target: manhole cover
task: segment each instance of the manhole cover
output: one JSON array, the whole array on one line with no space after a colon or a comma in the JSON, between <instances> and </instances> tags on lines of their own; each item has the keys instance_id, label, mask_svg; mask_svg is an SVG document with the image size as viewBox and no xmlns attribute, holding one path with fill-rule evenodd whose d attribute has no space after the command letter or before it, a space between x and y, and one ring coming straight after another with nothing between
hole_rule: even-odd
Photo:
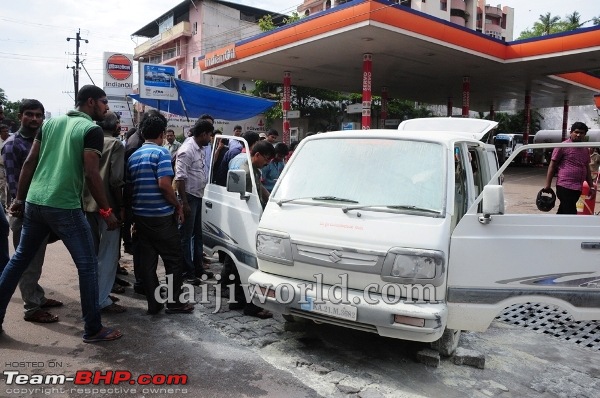
<instances>
[{"instance_id":1,"label":"manhole cover","mask_svg":"<svg viewBox=\"0 0 600 398\"><path fill-rule=\"evenodd\" d=\"M590 321L574 322L567 312L557 307L549 305L536 303L527 303L525 304L519 304L509 307L499 316L496 319L503 322L527 328L537 332L551 335L562 340L573 342L585 347L600 351L600 323L597 321Z\"/></svg>"}]
</instances>

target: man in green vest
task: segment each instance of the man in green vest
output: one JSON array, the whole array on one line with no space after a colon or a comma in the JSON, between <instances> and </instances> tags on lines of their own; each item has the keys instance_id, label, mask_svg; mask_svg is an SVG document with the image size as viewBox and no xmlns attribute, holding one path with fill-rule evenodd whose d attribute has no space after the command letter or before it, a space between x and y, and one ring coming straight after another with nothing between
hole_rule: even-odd
<instances>
[{"instance_id":1,"label":"man in green vest","mask_svg":"<svg viewBox=\"0 0 600 398\"><path fill-rule=\"evenodd\" d=\"M99 207L99 212L110 230L118 228L120 224L110 208L99 172L99 163L103 147L103 130L93 122L102 120L109 108L106 94L101 88L91 85L85 85L77 92L76 109L56 118L47 121L36 136L29 155L23 166L18 185L17 194L8 211L18 217L24 217L21 239L14 255L2 271L0 278L0 327L4 319L7 307L21 276L47 235L52 231L61 239L69 251L78 270L82 312L85 325L83 341L89 343L114 340L121 337L120 331L102 326L98 300L97 261L91 231L81 207L84 181Z\"/></svg>"}]
</instances>

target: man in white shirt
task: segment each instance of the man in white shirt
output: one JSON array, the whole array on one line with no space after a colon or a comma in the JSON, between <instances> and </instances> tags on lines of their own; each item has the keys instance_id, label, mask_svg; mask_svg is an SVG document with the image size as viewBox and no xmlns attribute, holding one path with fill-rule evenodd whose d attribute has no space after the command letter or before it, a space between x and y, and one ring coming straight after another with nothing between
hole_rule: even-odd
<instances>
[{"instance_id":1,"label":"man in white shirt","mask_svg":"<svg viewBox=\"0 0 600 398\"><path fill-rule=\"evenodd\" d=\"M199 285L201 281L199 277L206 275L206 279L212 278L213 272L204 270L203 263L203 249L201 216L203 191L207 183L207 177L204 147L210 143L210 136L214 129L213 125L210 121L199 119L191 130L191 137L187 139L178 151L175 166L175 180L179 197L183 207L185 219L184 223L180 225L181 243L183 263L183 275L185 282L194 285Z\"/></svg>"}]
</instances>

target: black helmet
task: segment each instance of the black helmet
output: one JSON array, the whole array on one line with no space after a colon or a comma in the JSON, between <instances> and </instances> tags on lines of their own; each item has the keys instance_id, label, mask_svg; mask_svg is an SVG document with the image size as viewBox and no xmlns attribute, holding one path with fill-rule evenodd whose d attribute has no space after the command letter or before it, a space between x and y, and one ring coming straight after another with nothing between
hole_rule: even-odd
<instances>
[{"instance_id":1,"label":"black helmet","mask_svg":"<svg viewBox=\"0 0 600 398\"><path fill-rule=\"evenodd\" d=\"M539 210L544 212L548 212L554 208L556 200L556 194L551 188L547 189L543 188L538 193L536 199L536 205Z\"/></svg>"}]
</instances>

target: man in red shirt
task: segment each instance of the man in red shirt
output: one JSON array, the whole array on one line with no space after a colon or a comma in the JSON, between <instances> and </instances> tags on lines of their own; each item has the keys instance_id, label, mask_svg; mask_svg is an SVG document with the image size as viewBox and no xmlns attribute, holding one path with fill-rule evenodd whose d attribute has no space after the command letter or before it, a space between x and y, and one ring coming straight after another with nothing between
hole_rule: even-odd
<instances>
[{"instance_id":1,"label":"man in red shirt","mask_svg":"<svg viewBox=\"0 0 600 398\"><path fill-rule=\"evenodd\" d=\"M572 148L555 148L552 154L551 161L548 169L545 190L550 189L555 172L557 171L556 193L560 203L557 214L577 214L576 204L581 194L583 183L586 180L592 190L593 183L589 166L590 158L588 148ZM576 122L571 126L570 137L564 143L577 142L583 142L588 128L583 122Z\"/></svg>"}]
</instances>

